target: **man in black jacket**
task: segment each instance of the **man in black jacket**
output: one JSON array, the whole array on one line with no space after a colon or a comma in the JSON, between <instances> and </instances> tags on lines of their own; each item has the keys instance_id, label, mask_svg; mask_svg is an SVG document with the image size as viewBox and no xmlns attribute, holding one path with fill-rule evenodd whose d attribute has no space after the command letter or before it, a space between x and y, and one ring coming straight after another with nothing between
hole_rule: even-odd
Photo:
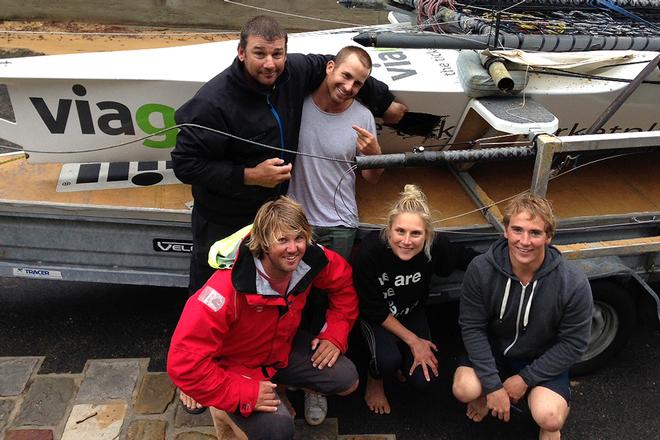
<instances>
[{"instance_id":1,"label":"man in black jacket","mask_svg":"<svg viewBox=\"0 0 660 440\"><path fill-rule=\"evenodd\" d=\"M193 254L191 259L189 295L198 290L213 273L206 260L210 245L252 222L258 208L266 201L285 193L295 158L295 154L264 148L253 143L258 143L293 150L297 149L302 106L305 97L319 86L325 76L325 66L331 56L290 54L286 52L287 34L274 19L266 16L256 16L243 25L238 48L238 54L232 65L205 84L194 97L176 111L176 124L188 123L200 125L231 134L234 138L199 128L184 126L178 135L176 146L172 153L173 169L179 180L192 185L194 204L192 215ZM382 115L386 122L397 123L407 108L395 102L386 85L375 80L368 80L359 96L377 117Z\"/></svg>"},{"instance_id":2,"label":"man in black jacket","mask_svg":"<svg viewBox=\"0 0 660 440\"><path fill-rule=\"evenodd\" d=\"M539 426L541 440L558 439L569 412L570 393L568 369L582 356L588 345L592 315L592 297L587 277L564 259L556 248L549 245L555 230L555 222L550 204L542 197L524 193L511 201L504 214L505 235L484 254L475 258L466 270L461 293L459 322L468 356L455 373L453 391L457 399L467 404L467 417L479 422L489 413L500 420L509 421L511 405L526 397L532 417Z\"/></svg>"}]
</instances>

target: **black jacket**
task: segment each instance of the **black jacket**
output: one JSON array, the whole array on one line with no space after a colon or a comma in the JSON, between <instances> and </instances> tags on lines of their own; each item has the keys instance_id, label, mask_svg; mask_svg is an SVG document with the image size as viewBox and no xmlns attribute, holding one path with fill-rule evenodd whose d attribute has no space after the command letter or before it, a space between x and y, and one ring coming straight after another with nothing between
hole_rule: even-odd
<instances>
[{"instance_id":1,"label":"black jacket","mask_svg":"<svg viewBox=\"0 0 660 440\"><path fill-rule=\"evenodd\" d=\"M262 90L246 79L242 63L236 58L231 66L202 86L195 96L178 109L175 116L177 124L186 123L196 124L223 131L235 136L264 144L293 150L297 149L303 99L319 86L325 76L325 65L332 56L289 54L284 71L271 90ZM287 183L271 188L244 185L244 169L255 166L269 158L282 157L287 163L295 161L295 155L272 150L199 128L183 127L178 134L176 146L172 152L173 169L179 180L192 185L195 209L212 223L240 226L251 223L259 207L266 201L286 192ZM359 95L377 116L382 115L394 98L385 84L370 79Z\"/></svg>"},{"instance_id":2,"label":"black jacket","mask_svg":"<svg viewBox=\"0 0 660 440\"><path fill-rule=\"evenodd\" d=\"M473 249L449 242L443 234L436 233L432 244L430 261L423 251L406 262L396 256L386 242L381 239L379 231L373 231L362 240L355 262L353 275L356 289L360 299L360 316L364 319L375 324L381 324L391 314L397 318L404 317L417 307L423 307L426 303L433 274L446 277L455 269L465 270L469 263L477 254Z\"/></svg>"},{"instance_id":3,"label":"black jacket","mask_svg":"<svg viewBox=\"0 0 660 440\"><path fill-rule=\"evenodd\" d=\"M581 357L589 343L592 315L592 300L590 287L586 276L570 263L564 260L558 250L551 246L546 246L544 262L525 289L513 273L509 256L507 240L503 238L493 244L487 253L475 258L467 269L463 282L459 321L466 350L485 392L489 393L502 387L493 351L511 358L533 360L519 374L530 387L565 372Z\"/></svg>"}]
</instances>

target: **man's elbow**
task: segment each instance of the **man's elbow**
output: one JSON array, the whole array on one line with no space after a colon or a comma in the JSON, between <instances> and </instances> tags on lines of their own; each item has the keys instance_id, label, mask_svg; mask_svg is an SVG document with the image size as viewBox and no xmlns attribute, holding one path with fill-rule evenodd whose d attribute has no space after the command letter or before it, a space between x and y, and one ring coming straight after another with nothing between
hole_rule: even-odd
<instances>
[{"instance_id":1,"label":"man's elbow","mask_svg":"<svg viewBox=\"0 0 660 440\"><path fill-rule=\"evenodd\" d=\"M198 175L194 171L194 160L187 158L183 158L179 156L172 155L172 169L177 179L183 183L189 184L193 184L195 176Z\"/></svg>"}]
</instances>

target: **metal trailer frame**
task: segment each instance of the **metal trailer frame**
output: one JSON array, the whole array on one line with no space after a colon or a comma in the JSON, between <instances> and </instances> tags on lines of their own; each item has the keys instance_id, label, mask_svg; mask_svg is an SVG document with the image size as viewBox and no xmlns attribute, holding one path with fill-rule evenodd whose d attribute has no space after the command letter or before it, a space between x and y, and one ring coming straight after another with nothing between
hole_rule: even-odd
<instances>
[{"instance_id":1,"label":"metal trailer frame","mask_svg":"<svg viewBox=\"0 0 660 440\"><path fill-rule=\"evenodd\" d=\"M177 287L187 287L191 245L190 214L188 210L138 209L125 207L74 205L42 202L36 203L0 200L0 227L3 232L0 238L0 276L73 281Z\"/></svg>"},{"instance_id":2,"label":"metal trailer frame","mask_svg":"<svg viewBox=\"0 0 660 440\"><path fill-rule=\"evenodd\" d=\"M591 280L615 277L631 278L636 282L640 291L646 293L654 304L656 318L660 323L660 298L647 281L659 274L660 230L660 212L642 212L620 215L583 217L563 220L558 223L558 231L553 243L559 245L565 257L575 261ZM547 193L548 183L552 176L551 165L555 154L585 151L599 151L648 148L660 148L660 132L648 132L563 136L556 136L545 134L530 134L535 143L536 155L530 191L543 196ZM451 169L498 236L504 231L501 212L487 194L466 171ZM434 303L458 299L459 287L455 279L436 283L430 298ZM572 249L562 245L585 242L591 243L578 249ZM452 231L459 241L476 242L468 236L461 238L459 231ZM643 242L631 240L636 238L646 238Z\"/></svg>"}]
</instances>

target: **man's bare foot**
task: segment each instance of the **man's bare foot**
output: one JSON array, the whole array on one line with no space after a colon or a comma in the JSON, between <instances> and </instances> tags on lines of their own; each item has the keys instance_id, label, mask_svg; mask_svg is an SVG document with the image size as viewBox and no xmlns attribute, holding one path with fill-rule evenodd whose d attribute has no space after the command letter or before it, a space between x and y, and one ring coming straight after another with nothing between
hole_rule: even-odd
<instances>
[{"instance_id":1,"label":"man's bare foot","mask_svg":"<svg viewBox=\"0 0 660 440\"><path fill-rule=\"evenodd\" d=\"M365 401L370 410L377 414L390 414L391 410L390 406L384 391L383 379L375 379L368 375L367 376L367 382L365 394Z\"/></svg>"},{"instance_id":2,"label":"man's bare foot","mask_svg":"<svg viewBox=\"0 0 660 440\"><path fill-rule=\"evenodd\" d=\"M295 408L294 408L289 399L286 393L286 386L282 385L278 385L276 390L279 398L282 403L288 411L289 412L291 416L295 418L296 414Z\"/></svg>"},{"instance_id":3,"label":"man's bare foot","mask_svg":"<svg viewBox=\"0 0 660 440\"><path fill-rule=\"evenodd\" d=\"M475 422L479 422L483 420L486 415L488 414L488 410L485 396L481 396L467 404L467 409L466 413L467 417Z\"/></svg>"},{"instance_id":4,"label":"man's bare foot","mask_svg":"<svg viewBox=\"0 0 660 440\"><path fill-rule=\"evenodd\" d=\"M202 405L197 402L191 397L179 390L179 397L181 402L184 406L190 410L197 410L203 408L203 405Z\"/></svg>"}]
</instances>

